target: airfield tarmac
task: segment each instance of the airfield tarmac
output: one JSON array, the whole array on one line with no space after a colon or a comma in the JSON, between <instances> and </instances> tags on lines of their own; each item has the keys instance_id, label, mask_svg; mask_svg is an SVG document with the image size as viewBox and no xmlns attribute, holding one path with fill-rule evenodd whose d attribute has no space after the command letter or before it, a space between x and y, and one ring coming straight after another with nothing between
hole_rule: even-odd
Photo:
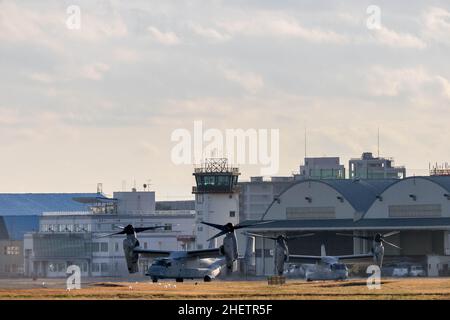
<instances>
[{"instance_id":1,"label":"airfield tarmac","mask_svg":"<svg viewBox=\"0 0 450 320\"><path fill-rule=\"evenodd\" d=\"M382 280L381 289L368 290L365 279L357 279L342 281L327 281L307 282L303 280L292 279L287 281L285 285L268 285L266 281L230 281L216 280L208 283L190 280L182 283L177 283L173 281L161 281L157 283L151 283L148 279L131 282L126 282L106 279L82 282L81 289L67 291L64 279L42 279L35 281L28 279L0 279L0 299L86 299L90 300L107 299L229 299L233 300L254 299L346 299L379 299L383 300L400 299L441 299L450 300L450 278L387 278Z\"/></svg>"}]
</instances>

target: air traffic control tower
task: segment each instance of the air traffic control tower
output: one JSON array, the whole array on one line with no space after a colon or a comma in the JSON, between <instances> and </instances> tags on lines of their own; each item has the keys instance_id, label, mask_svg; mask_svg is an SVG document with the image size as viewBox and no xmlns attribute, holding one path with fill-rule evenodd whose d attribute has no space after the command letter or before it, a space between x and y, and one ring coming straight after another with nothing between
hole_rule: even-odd
<instances>
[{"instance_id":1,"label":"air traffic control tower","mask_svg":"<svg viewBox=\"0 0 450 320\"><path fill-rule=\"evenodd\" d=\"M208 242L207 240L215 235L219 230L213 228L200 223L203 221L223 225L230 222L236 225L239 221L239 195L237 183L238 183L239 169L228 165L228 160L225 158L206 158L204 164L199 167L195 168L193 175L195 176L196 184L193 188L192 192L195 196L196 224L196 243L197 249L203 249L217 247L222 244L223 236Z\"/></svg>"}]
</instances>

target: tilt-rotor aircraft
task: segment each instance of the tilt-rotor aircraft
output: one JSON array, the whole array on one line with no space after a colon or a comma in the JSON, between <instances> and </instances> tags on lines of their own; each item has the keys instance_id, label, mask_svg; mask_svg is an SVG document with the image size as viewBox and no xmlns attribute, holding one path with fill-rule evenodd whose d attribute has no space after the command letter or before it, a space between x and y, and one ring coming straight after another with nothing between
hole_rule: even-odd
<instances>
[{"instance_id":1,"label":"tilt-rotor aircraft","mask_svg":"<svg viewBox=\"0 0 450 320\"><path fill-rule=\"evenodd\" d=\"M291 240L315 235L312 233L304 234L293 236L288 236L281 234L275 237L271 237L258 234L250 233L246 233L247 236L258 237L263 238L270 239L275 241L274 266L274 273L280 276L283 275L285 262L289 262L289 256L288 241Z\"/></svg>"},{"instance_id":2,"label":"tilt-rotor aircraft","mask_svg":"<svg viewBox=\"0 0 450 320\"><path fill-rule=\"evenodd\" d=\"M400 250L398 246L385 240L388 237L399 233L399 231L395 231L385 234L376 233L374 237L358 236L350 234L337 234L339 235L368 240L372 240L372 248L370 253L349 255L331 256L326 255L325 246L321 246L321 256L305 255L293 255L289 254L287 243L287 237L282 235L277 237L269 237L257 234L246 234L249 236L255 236L272 239L276 241L274 259L275 270L278 275L282 275L284 268L284 262L293 262L307 265L305 275L306 281L319 280L343 280L348 278L348 270L346 265L340 261L355 262L364 262L371 258L373 259L373 262L381 268L384 255L384 249L383 242ZM307 236L312 234L305 234L303 235L295 236L295 238Z\"/></svg>"},{"instance_id":3,"label":"tilt-rotor aircraft","mask_svg":"<svg viewBox=\"0 0 450 320\"><path fill-rule=\"evenodd\" d=\"M131 225L124 226L122 231L102 236L103 237L125 234L126 238L123 241L123 247L127 266L129 273L135 273L139 271L138 265L139 255L146 257L155 258L154 262L150 265L146 273L155 283L160 279L174 279L178 282L182 282L185 279L202 279L207 283L218 276L223 266L226 265L228 273L232 272L233 263L238 257L236 236L234 230L255 225L234 225L230 223L222 226L203 222L204 224L212 226L221 230L214 238L222 235L226 235L222 246L218 248L182 251L174 251L145 249L141 248L136 233L163 228L166 226L142 227L134 227Z\"/></svg>"}]
</instances>

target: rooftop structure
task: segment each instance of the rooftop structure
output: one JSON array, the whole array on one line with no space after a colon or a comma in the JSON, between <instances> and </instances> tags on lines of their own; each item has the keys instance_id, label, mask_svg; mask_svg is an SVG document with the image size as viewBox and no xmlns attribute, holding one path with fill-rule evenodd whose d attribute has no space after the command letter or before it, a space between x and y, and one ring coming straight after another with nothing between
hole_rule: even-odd
<instances>
[{"instance_id":1,"label":"rooftop structure","mask_svg":"<svg viewBox=\"0 0 450 320\"><path fill-rule=\"evenodd\" d=\"M306 157L304 160L304 165L300 165L300 173L296 177L296 179L345 179L345 169L344 165L340 164L340 160L339 157Z\"/></svg>"},{"instance_id":2,"label":"rooftop structure","mask_svg":"<svg viewBox=\"0 0 450 320\"><path fill-rule=\"evenodd\" d=\"M354 158L349 160L349 179L401 179L406 177L406 170L404 166L393 166L394 160L391 158L373 157L373 154L370 152L364 152L360 158Z\"/></svg>"},{"instance_id":3,"label":"rooftop structure","mask_svg":"<svg viewBox=\"0 0 450 320\"><path fill-rule=\"evenodd\" d=\"M202 166L195 168L193 174L196 180L196 186L194 186L192 191L194 194L201 193L232 193L236 191L239 173L239 168L229 166L227 158L208 158Z\"/></svg>"}]
</instances>

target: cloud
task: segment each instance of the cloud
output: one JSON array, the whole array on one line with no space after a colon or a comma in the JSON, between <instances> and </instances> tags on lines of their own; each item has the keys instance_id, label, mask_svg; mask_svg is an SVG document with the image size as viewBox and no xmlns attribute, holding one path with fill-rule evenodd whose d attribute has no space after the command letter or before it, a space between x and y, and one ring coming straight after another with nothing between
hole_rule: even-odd
<instances>
[{"instance_id":1,"label":"cloud","mask_svg":"<svg viewBox=\"0 0 450 320\"><path fill-rule=\"evenodd\" d=\"M232 38L231 37L230 35L226 33L222 33L217 30L213 28L200 26L201 25L191 23L190 26L191 30L196 34L200 36L210 40L214 42L223 42L227 41Z\"/></svg>"},{"instance_id":2,"label":"cloud","mask_svg":"<svg viewBox=\"0 0 450 320\"><path fill-rule=\"evenodd\" d=\"M450 100L450 81L447 79L441 76L436 76L436 79L438 82L442 87L442 92L443 96Z\"/></svg>"},{"instance_id":3,"label":"cloud","mask_svg":"<svg viewBox=\"0 0 450 320\"><path fill-rule=\"evenodd\" d=\"M18 124L22 121L21 120L20 116L17 111L5 108L0 108L0 125L5 126L10 126Z\"/></svg>"},{"instance_id":4,"label":"cloud","mask_svg":"<svg viewBox=\"0 0 450 320\"><path fill-rule=\"evenodd\" d=\"M264 84L263 78L260 75L250 72L236 70L229 67L222 66L218 69L222 72L226 79L239 85L246 90L251 93L256 93L263 88Z\"/></svg>"},{"instance_id":5,"label":"cloud","mask_svg":"<svg viewBox=\"0 0 450 320\"><path fill-rule=\"evenodd\" d=\"M441 8L433 7L426 11L423 18L425 28L423 32L426 37L436 42L450 44L450 11Z\"/></svg>"},{"instance_id":6,"label":"cloud","mask_svg":"<svg viewBox=\"0 0 450 320\"><path fill-rule=\"evenodd\" d=\"M162 44L167 45L177 45L181 43L181 41L177 35L173 32L162 32L155 27L151 26L147 28L153 38L153 39Z\"/></svg>"},{"instance_id":7,"label":"cloud","mask_svg":"<svg viewBox=\"0 0 450 320\"><path fill-rule=\"evenodd\" d=\"M342 44L347 43L349 39L344 35L335 32L330 30L325 30L321 28L307 28L299 24L297 20L284 13L259 12L250 17L246 16L241 19L231 19L228 21L218 23L221 27L231 34L238 35L265 37L271 37L294 38L302 39L309 42L316 43L325 43Z\"/></svg>"},{"instance_id":8,"label":"cloud","mask_svg":"<svg viewBox=\"0 0 450 320\"><path fill-rule=\"evenodd\" d=\"M395 97L403 96L411 101L428 108L431 106L438 109L441 105L440 101L450 101L450 83L448 79L441 75L435 74L423 67L407 68L388 68L381 66L372 66L367 74L368 93L374 96Z\"/></svg>"},{"instance_id":9,"label":"cloud","mask_svg":"<svg viewBox=\"0 0 450 320\"><path fill-rule=\"evenodd\" d=\"M117 60L121 62L126 62L131 63L136 62L142 59L141 53L138 51L126 48L117 48L119 49L115 49L112 53L112 56Z\"/></svg>"},{"instance_id":10,"label":"cloud","mask_svg":"<svg viewBox=\"0 0 450 320\"><path fill-rule=\"evenodd\" d=\"M85 78L87 79L94 80L101 80L106 72L110 70L110 66L106 64L102 63L96 63L88 65L87 65L81 68L81 72L80 75Z\"/></svg>"},{"instance_id":11,"label":"cloud","mask_svg":"<svg viewBox=\"0 0 450 320\"><path fill-rule=\"evenodd\" d=\"M375 96L387 96L392 97L397 96L406 91L411 92L417 91L426 83L432 81L432 78L424 68L400 68L394 69L381 66L374 66L369 69L367 76L369 87L369 93Z\"/></svg>"},{"instance_id":12,"label":"cloud","mask_svg":"<svg viewBox=\"0 0 450 320\"><path fill-rule=\"evenodd\" d=\"M38 72L34 72L29 75L29 78L37 82L43 83L45 84L49 84L55 81L54 75L53 77L52 75L45 73Z\"/></svg>"},{"instance_id":13,"label":"cloud","mask_svg":"<svg viewBox=\"0 0 450 320\"><path fill-rule=\"evenodd\" d=\"M373 35L378 43L391 47L406 48L410 48L423 49L427 47L427 44L423 40L416 36L408 33L400 33L382 26L380 29L374 29Z\"/></svg>"}]
</instances>

